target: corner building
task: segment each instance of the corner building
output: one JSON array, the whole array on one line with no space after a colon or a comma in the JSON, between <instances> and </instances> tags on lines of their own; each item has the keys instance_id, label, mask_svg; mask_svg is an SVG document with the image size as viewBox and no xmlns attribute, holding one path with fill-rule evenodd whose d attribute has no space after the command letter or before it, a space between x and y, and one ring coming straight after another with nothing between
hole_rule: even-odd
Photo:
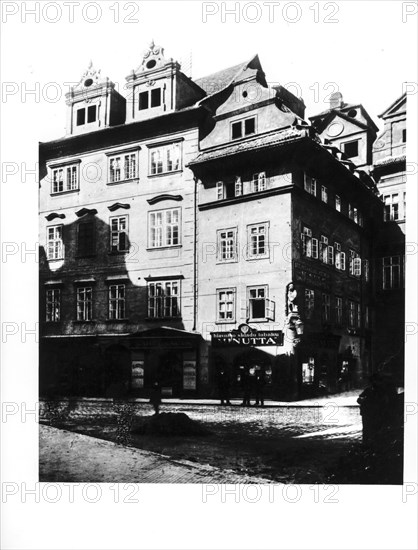
<instances>
[{"instance_id":1,"label":"corner building","mask_svg":"<svg viewBox=\"0 0 418 550\"><path fill-rule=\"evenodd\" d=\"M138 68L127 77L129 92L125 99L91 65L67 98L67 136L40 146L40 227L41 245L40 292L41 304L40 395L121 396L147 396L154 381L160 381L165 396L217 396L218 370L228 370L233 397L241 394L242 368L265 370L266 396L278 399L305 396L321 388L337 392L343 370L351 386L360 386L372 368L373 310L370 298L373 276L373 236L383 222L383 208L373 179L334 144L321 139L315 127L305 121L305 104L280 86L269 89L258 57L193 82L157 45L151 43Z\"/></svg>"}]
</instances>

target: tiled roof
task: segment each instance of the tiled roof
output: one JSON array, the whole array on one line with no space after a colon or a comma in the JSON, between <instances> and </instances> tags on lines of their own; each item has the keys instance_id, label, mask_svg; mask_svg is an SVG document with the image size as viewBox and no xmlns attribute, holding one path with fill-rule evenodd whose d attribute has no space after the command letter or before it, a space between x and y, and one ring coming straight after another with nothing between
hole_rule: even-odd
<instances>
[{"instance_id":1,"label":"tiled roof","mask_svg":"<svg viewBox=\"0 0 418 550\"><path fill-rule=\"evenodd\" d=\"M228 86L233 80L236 75L240 72L248 65L248 61L242 63L217 72L207 76L194 80L195 83L199 86L209 95L218 92Z\"/></svg>"},{"instance_id":2,"label":"tiled roof","mask_svg":"<svg viewBox=\"0 0 418 550\"><path fill-rule=\"evenodd\" d=\"M230 144L219 147L203 152L197 156L194 160L190 162L190 165L198 164L227 156L229 156L251 150L267 148L286 141L291 141L295 139L303 137L306 135L306 131L293 127L263 135L244 140L238 143Z\"/></svg>"},{"instance_id":3,"label":"tiled roof","mask_svg":"<svg viewBox=\"0 0 418 550\"><path fill-rule=\"evenodd\" d=\"M376 166L381 166L404 162L406 161L406 155L400 155L398 156L391 156L378 160L373 164Z\"/></svg>"}]
</instances>

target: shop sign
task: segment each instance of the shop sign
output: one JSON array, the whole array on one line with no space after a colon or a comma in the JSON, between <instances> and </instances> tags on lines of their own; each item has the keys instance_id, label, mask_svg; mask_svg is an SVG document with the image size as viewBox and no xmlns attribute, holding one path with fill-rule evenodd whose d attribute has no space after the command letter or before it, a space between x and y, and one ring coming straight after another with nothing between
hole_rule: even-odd
<instances>
[{"instance_id":1,"label":"shop sign","mask_svg":"<svg viewBox=\"0 0 418 550\"><path fill-rule=\"evenodd\" d=\"M283 333L281 330L271 331L259 331L252 328L248 324L243 324L238 327L238 329L227 332L212 332L211 335L212 347L244 346L253 347L266 346L283 346Z\"/></svg>"}]
</instances>

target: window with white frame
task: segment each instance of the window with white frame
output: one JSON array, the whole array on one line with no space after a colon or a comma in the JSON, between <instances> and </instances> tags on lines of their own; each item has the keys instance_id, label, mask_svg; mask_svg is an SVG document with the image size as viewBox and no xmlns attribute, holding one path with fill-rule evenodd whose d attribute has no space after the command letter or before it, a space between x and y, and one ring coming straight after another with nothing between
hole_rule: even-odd
<instances>
[{"instance_id":1,"label":"window with white frame","mask_svg":"<svg viewBox=\"0 0 418 550\"><path fill-rule=\"evenodd\" d=\"M323 186L321 186L321 199L324 203L328 203L328 191L327 187Z\"/></svg>"},{"instance_id":2,"label":"window with white frame","mask_svg":"<svg viewBox=\"0 0 418 550\"><path fill-rule=\"evenodd\" d=\"M341 249L341 243L336 242L334 243L335 257L335 268L341 271L345 271L346 267L346 255Z\"/></svg>"},{"instance_id":3,"label":"window with white frame","mask_svg":"<svg viewBox=\"0 0 418 550\"><path fill-rule=\"evenodd\" d=\"M224 194L225 194L224 182L223 181L220 181L216 182L216 196L217 200L221 200L225 198Z\"/></svg>"},{"instance_id":4,"label":"window with white frame","mask_svg":"<svg viewBox=\"0 0 418 550\"><path fill-rule=\"evenodd\" d=\"M256 117L249 117L238 121L231 122L231 139L237 139L248 136L248 135L252 135L256 133Z\"/></svg>"},{"instance_id":5,"label":"window with white frame","mask_svg":"<svg viewBox=\"0 0 418 550\"><path fill-rule=\"evenodd\" d=\"M223 262L232 262L237 261L238 257L237 234L237 228L229 228L231 229L217 230L217 241L218 245L217 252L217 257L218 261Z\"/></svg>"},{"instance_id":6,"label":"window with white frame","mask_svg":"<svg viewBox=\"0 0 418 550\"><path fill-rule=\"evenodd\" d=\"M354 220L354 208L352 204L350 202L348 205L348 213L349 219Z\"/></svg>"},{"instance_id":7,"label":"window with white frame","mask_svg":"<svg viewBox=\"0 0 418 550\"><path fill-rule=\"evenodd\" d=\"M128 234L128 216L118 216L110 218L110 227L111 231L110 236L110 248L111 252L124 252L128 251L129 247Z\"/></svg>"},{"instance_id":8,"label":"window with white frame","mask_svg":"<svg viewBox=\"0 0 418 550\"><path fill-rule=\"evenodd\" d=\"M262 223L260 224L254 224L247 227L248 249L248 258L264 258L268 257L269 253L268 242L268 223Z\"/></svg>"},{"instance_id":9,"label":"window with white frame","mask_svg":"<svg viewBox=\"0 0 418 550\"><path fill-rule=\"evenodd\" d=\"M309 176L305 173L304 178L304 187L305 191L306 191L314 196L316 196L316 179L313 178Z\"/></svg>"},{"instance_id":10,"label":"window with white frame","mask_svg":"<svg viewBox=\"0 0 418 550\"><path fill-rule=\"evenodd\" d=\"M314 311L315 303L315 295L314 290L313 290L306 288L305 291L305 318L307 319L311 319Z\"/></svg>"},{"instance_id":11,"label":"window with white frame","mask_svg":"<svg viewBox=\"0 0 418 550\"><path fill-rule=\"evenodd\" d=\"M169 209L149 212L149 248L155 248L175 246L180 245L180 208Z\"/></svg>"},{"instance_id":12,"label":"window with white frame","mask_svg":"<svg viewBox=\"0 0 418 550\"><path fill-rule=\"evenodd\" d=\"M150 148L150 175L156 175L181 170L181 143L172 143L170 144Z\"/></svg>"},{"instance_id":13,"label":"window with white frame","mask_svg":"<svg viewBox=\"0 0 418 550\"><path fill-rule=\"evenodd\" d=\"M393 194L387 195L384 196L384 221L395 221L399 219L399 196L398 192Z\"/></svg>"},{"instance_id":14,"label":"window with white frame","mask_svg":"<svg viewBox=\"0 0 418 550\"><path fill-rule=\"evenodd\" d=\"M271 300L268 299L268 285L263 285L261 286L253 286L247 288L248 298L248 318L253 321L262 321L269 320L274 321L275 313L275 303Z\"/></svg>"},{"instance_id":15,"label":"window with white frame","mask_svg":"<svg viewBox=\"0 0 418 550\"><path fill-rule=\"evenodd\" d=\"M383 270L383 289L386 290L397 289L401 288L401 256L390 256L382 258Z\"/></svg>"},{"instance_id":16,"label":"window with white frame","mask_svg":"<svg viewBox=\"0 0 418 550\"><path fill-rule=\"evenodd\" d=\"M235 305L236 293L235 288L217 289L217 322L235 322Z\"/></svg>"},{"instance_id":17,"label":"window with white frame","mask_svg":"<svg viewBox=\"0 0 418 550\"><path fill-rule=\"evenodd\" d=\"M253 174L252 183L252 188L253 192L258 192L263 191L265 190L267 185L266 174L265 172L261 172L259 173Z\"/></svg>"},{"instance_id":18,"label":"window with white frame","mask_svg":"<svg viewBox=\"0 0 418 550\"><path fill-rule=\"evenodd\" d=\"M171 318L180 317L180 280L168 280L166 281L156 281L148 282L148 318Z\"/></svg>"},{"instance_id":19,"label":"window with white frame","mask_svg":"<svg viewBox=\"0 0 418 550\"><path fill-rule=\"evenodd\" d=\"M362 276L361 275L361 260L359 254L355 251L351 249L349 251L349 274L358 277Z\"/></svg>"},{"instance_id":20,"label":"window with white frame","mask_svg":"<svg viewBox=\"0 0 418 550\"><path fill-rule=\"evenodd\" d=\"M109 174L108 179L109 183L116 183L136 178L137 176L137 153L130 153L122 154L109 157Z\"/></svg>"},{"instance_id":21,"label":"window with white frame","mask_svg":"<svg viewBox=\"0 0 418 550\"><path fill-rule=\"evenodd\" d=\"M79 189L79 163L55 168L52 169L52 188L51 193L54 194L58 193L71 191L75 191Z\"/></svg>"},{"instance_id":22,"label":"window with white frame","mask_svg":"<svg viewBox=\"0 0 418 550\"><path fill-rule=\"evenodd\" d=\"M125 312L126 290L125 284L113 284L109 285L108 294L108 301L109 307L108 314L110 320L120 320L125 318Z\"/></svg>"},{"instance_id":23,"label":"window with white frame","mask_svg":"<svg viewBox=\"0 0 418 550\"><path fill-rule=\"evenodd\" d=\"M338 195L336 195L335 198L335 209L339 212L341 212L341 197Z\"/></svg>"},{"instance_id":24,"label":"window with white frame","mask_svg":"<svg viewBox=\"0 0 418 550\"><path fill-rule=\"evenodd\" d=\"M90 105L90 106L78 109L76 117L76 125L79 126L92 123L96 121L98 114L97 105Z\"/></svg>"},{"instance_id":25,"label":"window with white frame","mask_svg":"<svg viewBox=\"0 0 418 550\"><path fill-rule=\"evenodd\" d=\"M241 196L243 193L243 186L242 181L240 176L236 176L235 181L234 194L237 198L237 196Z\"/></svg>"},{"instance_id":26,"label":"window with white frame","mask_svg":"<svg viewBox=\"0 0 418 550\"><path fill-rule=\"evenodd\" d=\"M312 231L309 227L303 226L302 235L301 233L302 247L302 255L306 257L312 257Z\"/></svg>"},{"instance_id":27,"label":"window with white frame","mask_svg":"<svg viewBox=\"0 0 418 550\"><path fill-rule=\"evenodd\" d=\"M77 321L92 321L92 287L77 287Z\"/></svg>"},{"instance_id":28,"label":"window with white frame","mask_svg":"<svg viewBox=\"0 0 418 550\"><path fill-rule=\"evenodd\" d=\"M343 299L340 297L336 297L335 300L335 321L338 326L342 326L343 318Z\"/></svg>"},{"instance_id":29,"label":"window with white frame","mask_svg":"<svg viewBox=\"0 0 418 550\"><path fill-rule=\"evenodd\" d=\"M330 295L323 292L322 297L322 319L323 323L329 323L330 321Z\"/></svg>"},{"instance_id":30,"label":"window with white frame","mask_svg":"<svg viewBox=\"0 0 418 550\"><path fill-rule=\"evenodd\" d=\"M63 225L53 226L47 227L47 260L59 260L64 258L64 248L62 235L63 233Z\"/></svg>"},{"instance_id":31,"label":"window with white frame","mask_svg":"<svg viewBox=\"0 0 418 550\"><path fill-rule=\"evenodd\" d=\"M328 237L321 235L320 246L320 259L323 263L327 264L328 262Z\"/></svg>"},{"instance_id":32,"label":"window with white frame","mask_svg":"<svg viewBox=\"0 0 418 550\"><path fill-rule=\"evenodd\" d=\"M349 309L348 310L349 315L348 318L348 324L349 328L356 328L356 322L357 318L356 311L356 303L350 300L348 302Z\"/></svg>"},{"instance_id":33,"label":"window with white frame","mask_svg":"<svg viewBox=\"0 0 418 550\"><path fill-rule=\"evenodd\" d=\"M151 90L147 90L139 93L138 100L138 110L145 110L149 108L160 107L162 100L162 92L161 88L154 88Z\"/></svg>"},{"instance_id":34,"label":"window with white frame","mask_svg":"<svg viewBox=\"0 0 418 550\"><path fill-rule=\"evenodd\" d=\"M56 322L60 321L61 313L61 290L58 288L51 288L46 290L46 322Z\"/></svg>"}]
</instances>

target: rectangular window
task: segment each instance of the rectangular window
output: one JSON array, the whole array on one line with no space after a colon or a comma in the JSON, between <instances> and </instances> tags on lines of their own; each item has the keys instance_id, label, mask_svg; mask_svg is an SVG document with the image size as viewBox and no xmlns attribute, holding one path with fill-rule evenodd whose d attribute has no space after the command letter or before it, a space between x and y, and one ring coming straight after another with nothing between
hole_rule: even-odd
<instances>
[{"instance_id":1,"label":"rectangular window","mask_svg":"<svg viewBox=\"0 0 418 550\"><path fill-rule=\"evenodd\" d=\"M222 181L218 181L217 183L216 181L216 194L217 200L221 200L224 199L224 184Z\"/></svg>"},{"instance_id":2,"label":"rectangular window","mask_svg":"<svg viewBox=\"0 0 418 550\"><path fill-rule=\"evenodd\" d=\"M46 292L46 322L56 322L60 321L61 297L61 293L60 289L47 289Z\"/></svg>"},{"instance_id":3,"label":"rectangular window","mask_svg":"<svg viewBox=\"0 0 418 550\"><path fill-rule=\"evenodd\" d=\"M235 322L235 299L236 293L234 288L228 288L226 289L222 289L217 291L217 300L218 304L217 311L217 322Z\"/></svg>"},{"instance_id":4,"label":"rectangular window","mask_svg":"<svg viewBox=\"0 0 418 550\"><path fill-rule=\"evenodd\" d=\"M136 153L130 153L111 157L109 159L109 183L116 183L130 179L133 179L137 177L137 170Z\"/></svg>"},{"instance_id":5,"label":"rectangular window","mask_svg":"<svg viewBox=\"0 0 418 550\"><path fill-rule=\"evenodd\" d=\"M218 261L223 262L232 262L237 261L238 257L237 252L238 249L237 244L237 228L232 228L230 229L222 230L218 230L217 234L218 248Z\"/></svg>"},{"instance_id":6,"label":"rectangular window","mask_svg":"<svg viewBox=\"0 0 418 550\"><path fill-rule=\"evenodd\" d=\"M96 105L92 105L88 107L87 112L87 122L90 123L95 122L97 117L97 107Z\"/></svg>"},{"instance_id":7,"label":"rectangular window","mask_svg":"<svg viewBox=\"0 0 418 550\"><path fill-rule=\"evenodd\" d=\"M328 294L323 293L322 296L322 320L325 324L330 322L330 295Z\"/></svg>"},{"instance_id":8,"label":"rectangular window","mask_svg":"<svg viewBox=\"0 0 418 550\"><path fill-rule=\"evenodd\" d=\"M170 144L150 149L150 175L154 175L181 170L181 143L173 143Z\"/></svg>"},{"instance_id":9,"label":"rectangular window","mask_svg":"<svg viewBox=\"0 0 418 550\"><path fill-rule=\"evenodd\" d=\"M248 258L263 258L268 257L269 252L268 245L268 223L264 223L260 224L252 225L247 227L248 249Z\"/></svg>"},{"instance_id":10,"label":"rectangular window","mask_svg":"<svg viewBox=\"0 0 418 550\"><path fill-rule=\"evenodd\" d=\"M262 286L247 287L248 299L248 318L254 321L260 320L258 321L270 320L274 321L275 311L275 303L268 299L268 288L267 284Z\"/></svg>"},{"instance_id":11,"label":"rectangular window","mask_svg":"<svg viewBox=\"0 0 418 550\"><path fill-rule=\"evenodd\" d=\"M254 134L256 131L256 120L254 116L249 118L245 119L231 123L231 139L238 139L250 135Z\"/></svg>"},{"instance_id":12,"label":"rectangular window","mask_svg":"<svg viewBox=\"0 0 418 550\"><path fill-rule=\"evenodd\" d=\"M180 281L174 280L170 281L148 282L148 318L172 318L180 316Z\"/></svg>"},{"instance_id":13,"label":"rectangular window","mask_svg":"<svg viewBox=\"0 0 418 550\"><path fill-rule=\"evenodd\" d=\"M302 245L302 255L306 257L312 257L312 230L304 226L303 231L301 235Z\"/></svg>"},{"instance_id":14,"label":"rectangular window","mask_svg":"<svg viewBox=\"0 0 418 550\"><path fill-rule=\"evenodd\" d=\"M241 177L237 176L236 175L235 182L235 187L234 192L235 190L235 196L241 196L243 193L243 187Z\"/></svg>"},{"instance_id":15,"label":"rectangular window","mask_svg":"<svg viewBox=\"0 0 418 550\"><path fill-rule=\"evenodd\" d=\"M82 257L83 256L89 256L94 254L94 222L84 222L78 224L77 255Z\"/></svg>"},{"instance_id":16,"label":"rectangular window","mask_svg":"<svg viewBox=\"0 0 418 550\"><path fill-rule=\"evenodd\" d=\"M110 218L110 226L111 230L110 241L110 246L111 252L123 252L127 251L129 247L128 240L128 220L127 216L119 216L117 217Z\"/></svg>"},{"instance_id":17,"label":"rectangular window","mask_svg":"<svg viewBox=\"0 0 418 550\"><path fill-rule=\"evenodd\" d=\"M161 88L158 88L151 90L151 108L160 106L161 104Z\"/></svg>"},{"instance_id":18,"label":"rectangular window","mask_svg":"<svg viewBox=\"0 0 418 550\"><path fill-rule=\"evenodd\" d=\"M348 206L348 215L351 220L354 220L354 210L353 205L349 203Z\"/></svg>"},{"instance_id":19,"label":"rectangular window","mask_svg":"<svg viewBox=\"0 0 418 550\"><path fill-rule=\"evenodd\" d=\"M79 190L79 168L78 163L64 168L54 168L52 171L52 194L61 192Z\"/></svg>"},{"instance_id":20,"label":"rectangular window","mask_svg":"<svg viewBox=\"0 0 418 550\"><path fill-rule=\"evenodd\" d=\"M343 301L341 297L336 297L335 302L335 319L336 323L338 326L342 326L343 318Z\"/></svg>"},{"instance_id":21,"label":"rectangular window","mask_svg":"<svg viewBox=\"0 0 418 550\"><path fill-rule=\"evenodd\" d=\"M180 244L180 207L171 209L149 212L149 247L154 248L175 246Z\"/></svg>"},{"instance_id":22,"label":"rectangular window","mask_svg":"<svg viewBox=\"0 0 418 550\"><path fill-rule=\"evenodd\" d=\"M64 258L64 247L62 237L63 225L57 226L51 226L47 228L47 260L59 260Z\"/></svg>"},{"instance_id":23,"label":"rectangular window","mask_svg":"<svg viewBox=\"0 0 418 550\"><path fill-rule=\"evenodd\" d=\"M383 265L383 290L398 289L401 287L401 256L391 256L389 257L384 257L382 261Z\"/></svg>"},{"instance_id":24,"label":"rectangular window","mask_svg":"<svg viewBox=\"0 0 418 550\"><path fill-rule=\"evenodd\" d=\"M117 284L115 285L110 285L108 293L109 299L109 320L119 320L125 318L125 284Z\"/></svg>"},{"instance_id":25,"label":"rectangular window","mask_svg":"<svg viewBox=\"0 0 418 550\"><path fill-rule=\"evenodd\" d=\"M328 237L321 235L320 248L320 259L323 263L327 264L328 262Z\"/></svg>"},{"instance_id":26,"label":"rectangular window","mask_svg":"<svg viewBox=\"0 0 418 550\"><path fill-rule=\"evenodd\" d=\"M77 126L80 126L85 124L85 108L83 108L77 110Z\"/></svg>"},{"instance_id":27,"label":"rectangular window","mask_svg":"<svg viewBox=\"0 0 418 550\"><path fill-rule=\"evenodd\" d=\"M143 110L148 109L149 105L149 96L148 91L144 91L144 92L139 93L139 110Z\"/></svg>"},{"instance_id":28,"label":"rectangular window","mask_svg":"<svg viewBox=\"0 0 418 550\"><path fill-rule=\"evenodd\" d=\"M77 290L77 321L92 321L92 287L78 287Z\"/></svg>"},{"instance_id":29,"label":"rectangular window","mask_svg":"<svg viewBox=\"0 0 418 550\"><path fill-rule=\"evenodd\" d=\"M267 181L266 180L266 173L264 172L253 174L252 185L253 192L257 192L264 191L266 188Z\"/></svg>"},{"instance_id":30,"label":"rectangular window","mask_svg":"<svg viewBox=\"0 0 418 550\"><path fill-rule=\"evenodd\" d=\"M316 196L316 179L312 178L305 173L304 185L305 191L306 191L314 196Z\"/></svg>"},{"instance_id":31,"label":"rectangular window","mask_svg":"<svg viewBox=\"0 0 418 550\"><path fill-rule=\"evenodd\" d=\"M336 195L335 198L335 207L337 211L341 212L341 200L340 196Z\"/></svg>"},{"instance_id":32,"label":"rectangular window","mask_svg":"<svg viewBox=\"0 0 418 550\"><path fill-rule=\"evenodd\" d=\"M311 319L314 311L314 291L310 289L305 289L305 315L306 319Z\"/></svg>"},{"instance_id":33,"label":"rectangular window","mask_svg":"<svg viewBox=\"0 0 418 550\"><path fill-rule=\"evenodd\" d=\"M357 318L356 313L356 303L352 301L348 301L349 309L349 313L348 324L349 328L356 328L356 322Z\"/></svg>"},{"instance_id":34,"label":"rectangular window","mask_svg":"<svg viewBox=\"0 0 418 550\"><path fill-rule=\"evenodd\" d=\"M324 203L328 203L328 191L326 187L325 186L321 186L321 199Z\"/></svg>"},{"instance_id":35,"label":"rectangular window","mask_svg":"<svg viewBox=\"0 0 418 550\"><path fill-rule=\"evenodd\" d=\"M399 219L399 195L400 194L396 193L391 195L384 195L384 221L395 221Z\"/></svg>"},{"instance_id":36,"label":"rectangular window","mask_svg":"<svg viewBox=\"0 0 418 550\"><path fill-rule=\"evenodd\" d=\"M349 274L358 277L362 276L361 275L361 260L359 254L355 251L351 249L350 248L349 255Z\"/></svg>"},{"instance_id":37,"label":"rectangular window","mask_svg":"<svg viewBox=\"0 0 418 550\"><path fill-rule=\"evenodd\" d=\"M358 148L359 142L360 141L357 140L348 142L342 144L342 149L345 154L348 158L352 158L358 156Z\"/></svg>"}]
</instances>

